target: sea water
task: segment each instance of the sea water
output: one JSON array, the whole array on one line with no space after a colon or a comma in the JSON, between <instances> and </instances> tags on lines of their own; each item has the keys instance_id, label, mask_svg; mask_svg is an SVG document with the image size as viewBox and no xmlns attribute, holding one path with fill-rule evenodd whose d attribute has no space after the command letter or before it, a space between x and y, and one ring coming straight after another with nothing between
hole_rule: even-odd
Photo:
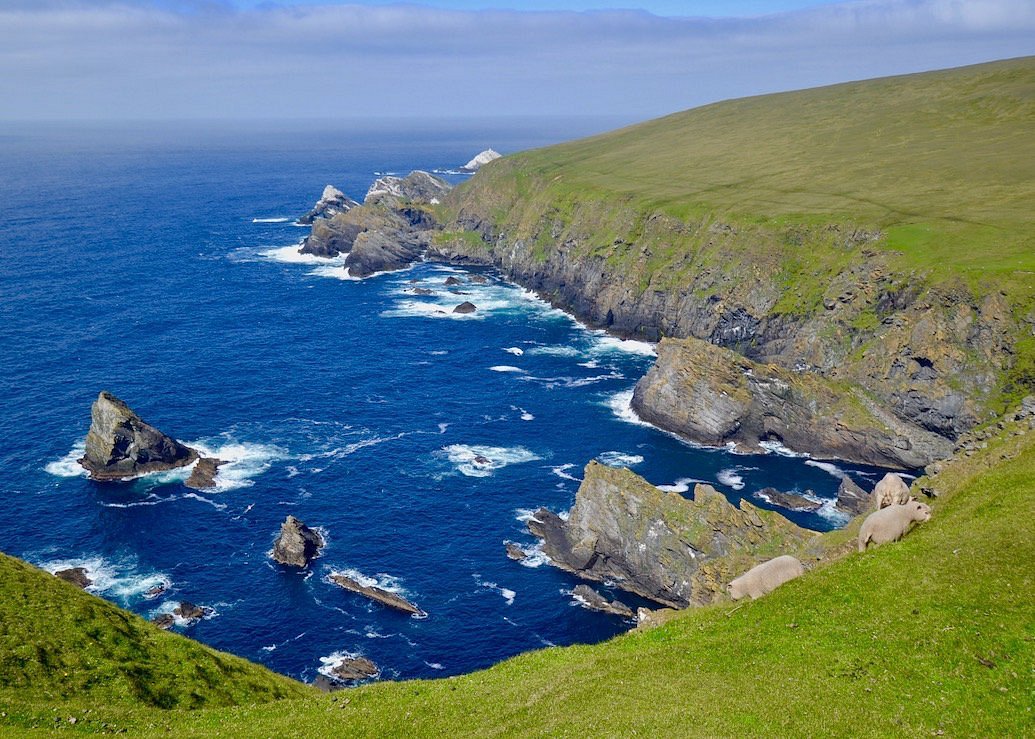
<instances>
[{"instance_id":1,"label":"sea water","mask_svg":"<svg viewBox=\"0 0 1035 739\"><path fill-rule=\"evenodd\" d=\"M0 490L0 550L52 570L84 565L95 582L90 590L146 617L168 612L182 599L212 608L205 620L174 627L194 638L308 681L345 654L363 654L379 665L382 678L432 677L466 672L533 648L602 640L630 627L628 621L583 609L570 593L579 580L548 565L523 524L537 507L569 510L588 460L629 467L663 489L689 495L697 481L708 482L736 501L768 486L832 498L843 473L872 482L874 470L815 464L787 453L747 456L690 446L639 421L629 407L632 387L653 361L653 347L588 329L490 270L478 270L489 282L470 284L467 270L431 263L361 281L346 279L340 263L297 255L297 243L307 232L294 223L331 183L360 200L377 173L453 168L489 145L507 153L590 132L599 121L294 125L6 126L0 129ZM184 470L113 484L92 483L78 465L92 402L101 389L113 392L160 429L223 461L216 489L200 493L183 487ZM268 557L280 524L289 513L320 529L328 544L308 571L287 570ZM328 582L336 570L402 594L429 614L419 619L385 609ZM839 523L823 514L787 513L788 518L821 531ZM532 555L520 564L505 557L504 542L515 541ZM450 312L465 299L479 308L467 316ZM601 585L635 607L645 602ZM409 291L416 284L434 292L424 297ZM452 290L443 283L451 275L464 283Z\"/></svg>"}]
</instances>

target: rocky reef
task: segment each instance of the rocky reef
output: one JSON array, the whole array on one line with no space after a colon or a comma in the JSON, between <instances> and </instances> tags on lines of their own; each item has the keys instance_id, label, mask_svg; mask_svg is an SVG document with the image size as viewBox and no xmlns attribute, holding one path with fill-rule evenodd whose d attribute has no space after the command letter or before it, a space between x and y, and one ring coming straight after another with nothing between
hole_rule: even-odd
<instances>
[{"instance_id":1,"label":"rocky reef","mask_svg":"<svg viewBox=\"0 0 1035 739\"><path fill-rule=\"evenodd\" d=\"M602 594L585 584L580 584L573 589L572 594L583 606L589 609L629 619L635 618L635 614L629 607L617 600L608 601Z\"/></svg>"},{"instance_id":2,"label":"rocky reef","mask_svg":"<svg viewBox=\"0 0 1035 739\"><path fill-rule=\"evenodd\" d=\"M121 400L103 390L91 407L91 427L86 437L85 454L79 461L93 479L101 481L123 480L147 473L168 470L186 466L196 461L199 456L196 451L184 445L145 422Z\"/></svg>"},{"instance_id":3,"label":"rocky reef","mask_svg":"<svg viewBox=\"0 0 1035 739\"><path fill-rule=\"evenodd\" d=\"M616 586L659 603L676 608L709 603L720 595L726 583L751 566L783 553L804 557L817 535L791 523L777 513L757 508L743 500L737 508L710 485L697 484L691 501L674 492L663 492L627 469L612 468L593 461L586 467L583 481L576 495L575 504L566 520L546 509L539 509L528 523L529 531L543 540L543 551L555 565L587 579L614 582Z\"/></svg>"},{"instance_id":4,"label":"rocky reef","mask_svg":"<svg viewBox=\"0 0 1035 739\"><path fill-rule=\"evenodd\" d=\"M220 466L227 464L226 461L214 458L201 457L193 469L190 475L184 484L187 487L198 490L206 490L216 487L216 477Z\"/></svg>"},{"instance_id":5,"label":"rocky reef","mask_svg":"<svg viewBox=\"0 0 1035 739\"><path fill-rule=\"evenodd\" d=\"M86 569L82 567L75 567L57 571L53 574L58 578L70 583L82 589L86 589L94 583L90 577Z\"/></svg>"},{"instance_id":6,"label":"rocky reef","mask_svg":"<svg viewBox=\"0 0 1035 739\"><path fill-rule=\"evenodd\" d=\"M370 188L362 204L340 209L333 216L316 218L310 234L303 242L300 253L329 258L347 254L344 267L352 277L361 278L380 272L405 268L423 255L430 242L430 230L437 225L428 207L436 204L451 188L445 181L426 172L417 170L404 177L387 176L377 179Z\"/></svg>"},{"instance_id":7,"label":"rocky reef","mask_svg":"<svg viewBox=\"0 0 1035 739\"><path fill-rule=\"evenodd\" d=\"M390 608L413 616L422 617L426 615L424 611L414 604L397 594L373 585L365 585L353 578L341 573L333 573L330 577L331 581L344 589L351 591Z\"/></svg>"},{"instance_id":8,"label":"rocky reef","mask_svg":"<svg viewBox=\"0 0 1035 739\"><path fill-rule=\"evenodd\" d=\"M760 441L776 441L796 451L805 451L816 456L899 469L919 468L951 454L953 443L945 437L894 416L857 389L810 372L794 372L775 365L756 363L730 350L699 339L662 339L654 367L636 384L631 407L643 419L698 443L717 446L733 443L755 449Z\"/></svg>"},{"instance_id":9,"label":"rocky reef","mask_svg":"<svg viewBox=\"0 0 1035 739\"><path fill-rule=\"evenodd\" d=\"M282 524L272 551L272 558L277 562L284 565L301 568L306 567L318 555L325 543L321 534L290 514Z\"/></svg>"}]
</instances>

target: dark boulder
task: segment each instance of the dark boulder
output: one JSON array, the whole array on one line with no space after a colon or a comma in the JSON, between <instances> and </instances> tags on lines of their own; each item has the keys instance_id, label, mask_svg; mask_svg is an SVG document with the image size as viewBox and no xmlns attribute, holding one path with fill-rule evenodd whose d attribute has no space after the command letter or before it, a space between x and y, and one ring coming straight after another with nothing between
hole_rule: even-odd
<instances>
[{"instance_id":1,"label":"dark boulder","mask_svg":"<svg viewBox=\"0 0 1035 739\"><path fill-rule=\"evenodd\" d=\"M505 542L505 548L507 557L516 561L521 561L527 558L528 554L517 544L513 542Z\"/></svg>"},{"instance_id":2,"label":"dark boulder","mask_svg":"<svg viewBox=\"0 0 1035 739\"><path fill-rule=\"evenodd\" d=\"M85 589L94 583L89 577L87 570L82 567L75 567L54 572L55 576L80 588Z\"/></svg>"},{"instance_id":3,"label":"dark boulder","mask_svg":"<svg viewBox=\"0 0 1035 739\"><path fill-rule=\"evenodd\" d=\"M466 301L456 306L453 310L453 313L462 314L470 314L476 312L477 308L474 304L468 301Z\"/></svg>"},{"instance_id":4,"label":"dark boulder","mask_svg":"<svg viewBox=\"0 0 1035 739\"><path fill-rule=\"evenodd\" d=\"M318 554L325 543L321 535L293 516L289 515L282 524L279 534L274 544L272 558L280 564L296 567L306 567Z\"/></svg>"}]
</instances>

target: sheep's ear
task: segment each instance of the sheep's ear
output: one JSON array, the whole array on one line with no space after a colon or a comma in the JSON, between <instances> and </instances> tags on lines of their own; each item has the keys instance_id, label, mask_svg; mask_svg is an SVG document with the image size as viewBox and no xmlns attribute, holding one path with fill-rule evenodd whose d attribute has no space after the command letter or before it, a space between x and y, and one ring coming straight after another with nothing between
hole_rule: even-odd
<instances>
[{"instance_id":1,"label":"sheep's ear","mask_svg":"<svg viewBox=\"0 0 1035 739\"><path fill-rule=\"evenodd\" d=\"M913 502L917 502L919 500L914 496L910 496L909 500Z\"/></svg>"}]
</instances>

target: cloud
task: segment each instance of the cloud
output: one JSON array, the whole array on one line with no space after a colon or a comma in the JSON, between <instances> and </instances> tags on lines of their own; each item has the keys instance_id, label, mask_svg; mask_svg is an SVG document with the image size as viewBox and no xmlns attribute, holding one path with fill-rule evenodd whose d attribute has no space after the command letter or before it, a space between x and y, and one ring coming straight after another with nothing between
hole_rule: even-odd
<instances>
[{"instance_id":1,"label":"cloud","mask_svg":"<svg viewBox=\"0 0 1035 739\"><path fill-rule=\"evenodd\" d=\"M877 0L843 3L763 17L718 19L663 18L639 11L560 12L454 11L408 5L382 6L317 5L236 10L225 2L173 0L160 2L37 0L6 3L0 11L0 93L10 118L343 117L422 115L610 114L639 119L723 98L1035 53L1035 4L1022 0Z\"/></svg>"}]
</instances>

